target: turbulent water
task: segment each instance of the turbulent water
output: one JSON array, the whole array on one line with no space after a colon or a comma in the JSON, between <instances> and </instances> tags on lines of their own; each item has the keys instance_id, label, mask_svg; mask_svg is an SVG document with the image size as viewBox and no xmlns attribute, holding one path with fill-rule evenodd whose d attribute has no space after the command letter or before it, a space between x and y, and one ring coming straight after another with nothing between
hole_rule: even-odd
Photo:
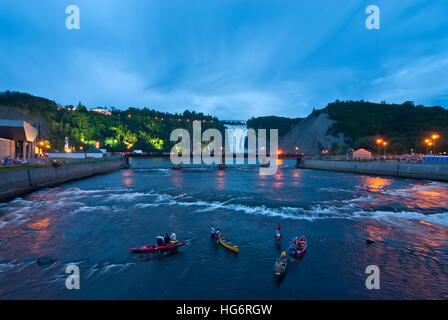
<instances>
[{"instance_id":1,"label":"turbulent water","mask_svg":"<svg viewBox=\"0 0 448 320\"><path fill-rule=\"evenodd\" d=\"M317 298L394 299L448 299L448 184L425 181L295 169L292 162L284 161L275 176L259 176L257 167L236 167L219 170L215 168L190 168L171 170L169 162L158 160L133 160L133 168L66 184L56 188L45 189L0 205L0 298L83 299L305 299ZM304 234L309 243L307 252L300 261L291 257L285 279L280 283L275 282L272 275L274 262L291 237ZM179 239L186 240L188 244L172 255L130 254L128 248L153 243L156 233L175 231ZM210 240L209 228L212 223L241 247L238 256ZM80 267L81 290L67 290L65 268L73 262ZM380 270L380 290L368 290L365 285L367 265L377 265ZM274 225L281 223L283 238L279 248L274 241ZM36 259L50 256L54 262L38 266ZM367 237L375 240L374 244L366 245ZM186 191L186 197L175 197Z\"/></svg>"}]
</instances>

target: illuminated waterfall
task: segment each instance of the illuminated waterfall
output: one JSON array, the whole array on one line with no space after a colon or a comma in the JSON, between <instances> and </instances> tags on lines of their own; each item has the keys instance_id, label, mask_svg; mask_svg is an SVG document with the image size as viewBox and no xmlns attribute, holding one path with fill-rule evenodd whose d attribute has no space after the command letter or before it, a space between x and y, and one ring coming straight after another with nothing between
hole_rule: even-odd
<instances>
[{"instance_id":1,"label":"illuminated waterfall","mask_svg":"<svg viewBox=\"0 0 448 320\"><path fill-rule=\"evenodd\" d=\"M245 143L247 132L248 131L245 125L226 125L226 127L228 134L228 139L227 143L229 147L230 152L237 154L246 152L245 151Z\"/></svg>"}]
</instances>

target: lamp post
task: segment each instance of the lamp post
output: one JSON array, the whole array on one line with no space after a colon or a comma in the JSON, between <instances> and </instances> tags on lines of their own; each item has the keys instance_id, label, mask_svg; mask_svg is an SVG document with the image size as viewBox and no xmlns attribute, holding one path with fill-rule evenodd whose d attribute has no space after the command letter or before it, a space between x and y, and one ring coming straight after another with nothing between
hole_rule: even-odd
<instances>
[{"instance_id":1,"label":"lamp post","mask_svg":"<svg viewBox=\"0 0 448 320\"><path fill-rule=\"evenodd\" d=\"M383 139L379 138L381 139L377 139L376 142L378 145L378 159L380 156L380 147L383 142Z\"/></svg>"},{"instance_id":2,"label":"lamp post","mask_svg":"<svg viewBox=\"0 0 448 320\"><path fill-rule=\"evenodd\" d=\"M440 138L439 134L434 134L433 133L432 138L434 142L434 157L436 154L436 140Z\"/></svg>"},{"instance_id":3,"label":"lamp post","mask_svg":"<svg viewBox=\"0 0 448 320\"><path fill-rule=\"evenodd\" d=\"M384 152L384 158L386 158L386 147L388 144L388 142L386 141L383 142Z\"/></svg>"},{"instance_id":4,"label":"lamp post","mask_svg":"<svg viewBox=\"0 0 448 320\"><path fill-rule=\"evenodd\" d=\"M427 155L429 155L429 145L431 141L430 139L425 139L425 142L427 146Z\"/></svg>"}]
</instances>

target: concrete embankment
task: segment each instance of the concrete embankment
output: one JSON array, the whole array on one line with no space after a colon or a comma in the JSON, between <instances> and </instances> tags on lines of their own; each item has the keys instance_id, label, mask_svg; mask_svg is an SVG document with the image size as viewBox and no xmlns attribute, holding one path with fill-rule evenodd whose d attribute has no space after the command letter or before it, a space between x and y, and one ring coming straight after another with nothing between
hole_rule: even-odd
<instances>
[{"instance_id":1,"label":"concrete embankment","mask_svg":"<svg viewBox=\"0 0 448 320\"><path fill-rule=\"evenodd\" d=\"M319 160L315 159L303 159L299 167L310 169L326 170L333 171L375 175L386 176L393 176L406 178L425 179L443 181L448 181L448 164L419 164L395 162L370 162L348 161Z\"/></svg>"},{"instance_id":2,"label":"concrete embankment","mask_svg":"<svg viewBox=\"0 0 448 320\"><path fill-rule=\"evenodd\" d=\"M57 166L49 166L30 168L21 168L5 170L0 171L0 202L6 201L14 197L24 194L46 187L50 187L73 180L84 178L99 174L103 174L121 169L126 166L126 160L122 158L117 159L112 159L81 163L74 163Z\"/></svg>"}]
</instances>

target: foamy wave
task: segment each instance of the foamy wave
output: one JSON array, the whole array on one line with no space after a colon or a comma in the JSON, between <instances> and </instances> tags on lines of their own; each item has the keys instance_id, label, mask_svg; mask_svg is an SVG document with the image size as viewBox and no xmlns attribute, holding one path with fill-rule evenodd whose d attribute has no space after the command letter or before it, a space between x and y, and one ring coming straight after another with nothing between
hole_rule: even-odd
<instances>
[{"instance_id":1,"label":"foamy wave","mask_svg":"<svg viewBox=\"0 0 448 320\"><path fill-rule=\"evenodd\" d=\"M194 212L199 213L210 212L224 209L237 212L242 212L247 214L281 218L283 219L304 220L312 221L318 219L372 219L384 222L400 224L400 221L407 220L420 220L444 227L448 227L448 212L444 213L430 214L425 215L421 213L403 211L399 212L387 211L369 211L358 208L355 203L346 202L344 206L332 206L321 204L317 204L308 208L292 207L287 207L271 208L264 205L258 206L251 206L242 204L230 203L232 199L225 202L214 201L216 202L199 201L189 202L176 201L172 200L169 204L187 207L203 207ZM350 200L354 202L367 201L372 201L372 197L367 197Z\"/></svg>"},{"instance_id":2,"label":"foamy wave","mask_svg":"<svg viewBox=\"0 0 448 320\"><path fill-rule=\"evenodd\" d=\"M401 225L402 220L418 220L427 222L436 225L444 227L448 227L448 212L444 213L430 214L427 215L416 212L408 212L404 211L400 212L382 211L376 211L372 212L364 211L353 212L353 218L362 218L373 219L381 222L385 222L390 224Z\"/></svg>"},{"instance_id":3,"label":"foamy wave","mask_svg":"<svg viewBox=\"0 0 448 320\"><path fill-rule=\"evenodd\" d=\"M13 269L16 266L12 264L0 264L0 273L3 272Z\"/></svg>"}]
</instances>

